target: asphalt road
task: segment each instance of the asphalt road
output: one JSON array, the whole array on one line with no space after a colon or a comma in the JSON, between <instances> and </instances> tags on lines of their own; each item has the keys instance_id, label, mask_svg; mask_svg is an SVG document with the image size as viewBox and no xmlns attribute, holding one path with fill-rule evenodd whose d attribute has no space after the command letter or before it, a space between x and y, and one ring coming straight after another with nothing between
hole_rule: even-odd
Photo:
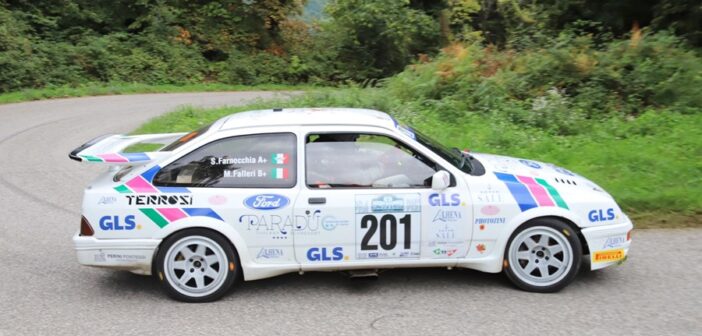
<instances>
[{"instance_id":1,"label":"asphalt road","mask_svg":"<svg viewBox=\"0 0 702 336\"><path fill-rule=\"evenodd\" d=\"M221 301L199 305L177 303L167 298L154 279L128 273L83 267L77 264L70 238L79 227L81 190L102 168L79 164L68 159L67 152L92 137L103 133L128 132L146 120L183 104L202 106L234 105L258 97L271 97L270 93L242 92L237 93L159 94L68 99L0 105L0 335L205 334L212 335L233 334L306 334L451 335L512 334L535 335L568 334L599 335L681 335L702 334L702 230L636 230L629 260L622 266L595 272L583 271L573 284L558 294L541 295L522 292L513 288L503 275L464 270L427 269L386 271L377 281L350 280L336 273L293 274L243 284Z\"/></svg>"}]
</instances>

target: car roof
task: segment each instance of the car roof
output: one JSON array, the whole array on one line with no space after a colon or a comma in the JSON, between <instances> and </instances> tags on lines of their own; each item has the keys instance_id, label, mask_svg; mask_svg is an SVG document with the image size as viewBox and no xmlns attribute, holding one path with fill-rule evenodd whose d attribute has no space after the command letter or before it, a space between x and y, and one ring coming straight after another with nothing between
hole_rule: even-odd
<instances>
[{"instance_id":1,"label":"car roof","mask_svg":"<svg viewBox=\"0 0 702 336\"><path fill-rule=\"evenodd\" d=\"M259 110L236 113L223 118L218 121L212 126L216 129L220 131L238 128L265 126L297 126L320 125L342 125L365 126L378 126L392 129L396 126L396 121L386 113L374 110L367 109L347 108L285 108L283 109L275 109Z\"/></svg>"}]
</instances>

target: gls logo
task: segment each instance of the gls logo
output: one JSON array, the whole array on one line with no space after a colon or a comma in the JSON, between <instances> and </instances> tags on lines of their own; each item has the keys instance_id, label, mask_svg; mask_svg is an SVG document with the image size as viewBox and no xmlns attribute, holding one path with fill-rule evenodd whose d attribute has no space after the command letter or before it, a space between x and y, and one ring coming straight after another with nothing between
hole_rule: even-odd
<instances>
[{"instance_id":1,"label":"gls logo","mask_svg":"<svg viewBox=\"0 0 702 336\"><path fill-rule=\"evenodd\" d=\"M134 215L128 215L124 217L124 223L122 224L119 216L105 216L101 217L99 221L99 225L101 229L106 231L113 230L132 230L136 228L135 217Z\"/></svg>"},{"instance_id":2,"label":"gls logo","mask_svg":"<svg viewBox=\"0 0 702 336\"><path fill-rule=\"evenodd\" d=\"M329 255L329 250L326 248L319 248L313 247L315 248L310 248L307 252L307 259L310 261L339 261L344 259L343 248L341 247L334 247L331 251L331 255Z\"/></svg>"},{"instance_id":3,"label":"gls logo","mask_svg":"<svg viewBox=\"0 0 702 336\"><path fill-rule=\"evenodd\" d=\"M588 219L592 222L596 222L607 221L615 219L615 213L613 208L609 208L607 209L601 209L591 210L588 214Z\"/></svg>"},{"instance_id":4,"label":"gls logo","mask_svg":"<svg viewBox=\"0 0 702 336\"><path fill-rule=\"evenodd\" d=\"M431 206L457 206L461 204L460 195L458 194L451 194L450 196L446 194L441 194L433 193L429 195L428 201Z\"/></svg>"}]
</instances>

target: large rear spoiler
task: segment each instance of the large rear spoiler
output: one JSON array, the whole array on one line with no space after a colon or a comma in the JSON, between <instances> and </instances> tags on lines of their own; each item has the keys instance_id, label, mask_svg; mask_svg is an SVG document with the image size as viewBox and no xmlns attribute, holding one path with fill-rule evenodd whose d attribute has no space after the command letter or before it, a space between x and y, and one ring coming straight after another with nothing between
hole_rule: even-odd
<instances>
[{"instance_id":1,"label":"large rear spoiler","mask_svg":"<svg viewBox=\"0 0 702 336\"><path fill-rule=\"evenodd\" d=\"M97 163L104 163L112 165L125 165L137 163L145 163L168 155L168 152L144 152L128 153L122 152L125 148L138 143L163 144L164 145L171 143L187 133L168 133L166 134L128 135L122 135L110 134L101 136L91 140L75 149L69 154L69 158L80 162Z\"/></svg>"}]
</instances>

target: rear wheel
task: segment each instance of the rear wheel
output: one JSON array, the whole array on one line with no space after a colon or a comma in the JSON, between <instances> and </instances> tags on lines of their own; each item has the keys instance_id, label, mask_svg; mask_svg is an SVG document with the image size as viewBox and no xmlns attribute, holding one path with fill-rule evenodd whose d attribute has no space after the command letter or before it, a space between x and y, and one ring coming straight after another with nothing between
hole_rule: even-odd
<instances>
[{"instance_id":1,"label":"rear wheel","mask_svg":"<svg viewBox=\"0 0 702 336\"><path fill-rule=\"evenodd\" d=\"M227 239L220 235L211 231L203 229L192 229L179 232L165 240L158 254L156 269L158 277L167 293L176 300L187 302L207 302L219 299L230 289L240 273L238 257Z\"/></svg>"},{"instance_id":2,"label":"rear wheel","mask_svg":"<svg viewBox=\"0 0 702 336\"><path fill-rule=\"evenodd\" d=\"M571 282L577 274L582 260L582 247L576 234L567 224L555 219L538 219L521 226L511 237L505 252L505 272L509 279L518 287L524 290L543 293L559 291Z\"/></svg>"}]
</instances>

